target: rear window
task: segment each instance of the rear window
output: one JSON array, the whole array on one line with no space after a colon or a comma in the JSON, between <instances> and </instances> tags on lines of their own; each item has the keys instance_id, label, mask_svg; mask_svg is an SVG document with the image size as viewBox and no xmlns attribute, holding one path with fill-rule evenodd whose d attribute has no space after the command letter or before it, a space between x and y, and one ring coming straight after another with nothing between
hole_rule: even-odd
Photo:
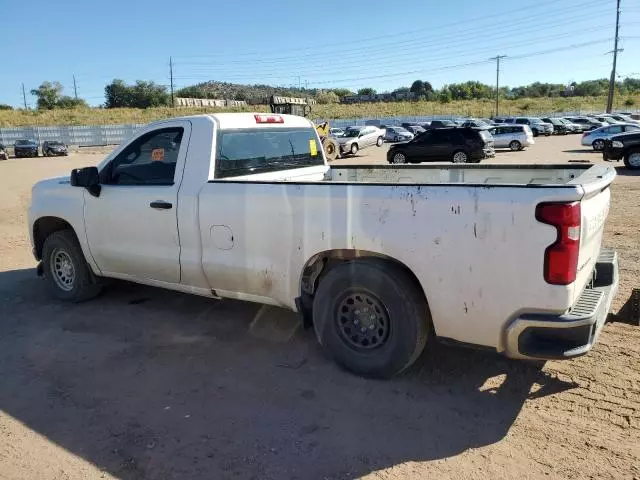
<instances>
[{"instance_id":1,"label":"rear window","mask_svg":"<svg viewBox=\"0 0 640 480\"><path fill-rule=\"evenodd\" d=\"M249 129L220 131L218 139L218 148L215 173L217 178L232 177L320 165L324 165L321 145L314 129L309 128L279 129Z\"/></svg>"}]
</instances>

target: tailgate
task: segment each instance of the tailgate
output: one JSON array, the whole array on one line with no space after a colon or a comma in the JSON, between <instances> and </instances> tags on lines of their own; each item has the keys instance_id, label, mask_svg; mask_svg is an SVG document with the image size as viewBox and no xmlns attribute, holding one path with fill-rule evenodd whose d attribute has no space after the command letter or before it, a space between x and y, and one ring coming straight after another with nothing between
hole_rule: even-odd
<instances>
[{"instance_id":1,"label":"tailgate","mask_svg":"<svg viewBox=\"0 0 640 480\"><path fill-rule=\"evenodd\" d=\"M605 222L609 212L610 202L610 185L615 177L615 171L612 167L604 166L593 166L577 179L574 183L580 183L584 191L584 195L581 201L581 221L580 248L578 260L578 269L574 292L574 298L578 298L583 289L591 280L596 262L600 253Z\"/></svg>"}]
</instances>

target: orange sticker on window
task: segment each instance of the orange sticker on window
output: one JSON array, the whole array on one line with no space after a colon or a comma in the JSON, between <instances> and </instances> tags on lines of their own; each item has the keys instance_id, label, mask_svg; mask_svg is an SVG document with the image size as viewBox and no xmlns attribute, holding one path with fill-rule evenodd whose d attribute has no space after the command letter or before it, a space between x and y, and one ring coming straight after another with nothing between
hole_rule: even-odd
<instances>
[{"instance_id":1,"label":"orange sticker on window","mask_svg":"<svg viewBox=\"0 0 640 480\"><path fill-rule=\"evenodd\" d=\"M313 156L317 156L318 153L316 141L314 139L310 139L309 141L310 155Z\"/></svg>"},{"instance_id":2,"label":"orange sticker on window","mask_svg":"<svg viewBox=\"0 0 640 480\"><path fill-rule=\"evenodd\" d=\"M164 157L164 154L165 150L161 148L157 149L153 149L151 153L151 160L154 161L163 161Z\"/></svg>"}]
</instances>

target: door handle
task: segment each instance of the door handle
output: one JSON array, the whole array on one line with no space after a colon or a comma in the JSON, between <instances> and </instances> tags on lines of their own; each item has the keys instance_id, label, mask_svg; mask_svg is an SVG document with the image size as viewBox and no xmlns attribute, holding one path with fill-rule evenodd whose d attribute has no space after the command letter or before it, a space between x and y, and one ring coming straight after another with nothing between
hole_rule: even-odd
<instances>
[{"instance_id":1,"label":"door handle","mask_svg":"<svg viewBox=\"0 0 640 480\"><path fill-rule=\"evenodd\" d=\"M170 209L172 208L172 204L168 202L157 200L159 201L154 201L150 203L150 207L156 209L165 210Z\"/></svg>"}]
</instances>

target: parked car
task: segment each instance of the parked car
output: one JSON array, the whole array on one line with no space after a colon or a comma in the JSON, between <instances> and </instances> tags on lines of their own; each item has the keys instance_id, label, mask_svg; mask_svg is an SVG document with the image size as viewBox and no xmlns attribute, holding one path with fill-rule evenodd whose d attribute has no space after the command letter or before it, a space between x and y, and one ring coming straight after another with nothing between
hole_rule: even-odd
<instances>
[{"instance_id":1,"label":"parked car","mask_svg":"<svg viewBox=\"0 0 640 480\"><path fill-rule=\"evenodd\" d=\"M59 141L45 141L42 145L42 150L43 156L52 156L61 155L65 156L68 155L68 150L67 145Z\"/></svg>"},{"instance_id":2,"label":"parked car","mask_svg":"<svg viewBox=\"0 0 640 480\"><path fill-rule=\"evenodd\" d=\"M487 118L480 118L479 120L483 121L485 123L490 126L496 125L498 123L494 120Z\"/></svg>"},{"instance_id":3,"label":"parked car","mask_svg":"<svg viewBox=\"0 0 640 480\"><path fill-rule=\"evenodd\" d=\"M388 141L393 142L407 141L413 139L415 135L403 127L399 126L387 126L385 135L384 139Z\"/></svg>"},{"instance_id":4,"label":"parked car","mask_svg":"<svg viewBox=\"0 0 640 480\"><path fill-rule=\"evenodd\" d=\"M614 136L626 133L640 131L640 125L634 124L625 124L620 123L598 128L584 133L581 140L581 144L584 146L592 146L595 151L603 151L605 144L605 140Z\"/></svg>"},{"instance_id":5,"label":"parked car","mask_svg":"<svg viewBox=\"0 0 640 480\"><path fill-rule=\"evenodd\" d=\"M615 113L617 114L603 114L603 116L609 117L619 122L624 123L631 123L640 124L640 121L633 119L631 116L620 113Z\"/></svg>"},{"instance_id":6,"label":"parked car","mask_svg":"<svg viewBox=\"0 0 640 480\"><path fill-rule=\"evenodd\" d=\"M450 127L454 127L458 126L457 123L451 120L432 120L429 125L429 128L437 128Z\"/></svg>"},{"instance_id":7,"label":"parked car","mask_svg":"<svg viewBox=\"0 0 640 480\"><path fill-rule=\"evenodd\" d=\"M35 141L27 139L21 139L14 142L14 155L16 158L29 157L36 157L39 155L38 150L38 145Z\"/></svg>"},{"instance_id":8,"label":"parked car","mask_svg":"<svg viewBox=\"0 0 640 480\"><path fill-rule=\"evenodd\" d=\"M493 138L487 130L481 130L463 127L449 127L429 130L411 141L392 145L387 154L387 162L396 164L409 163L418 163L426 161L450 161L454 163L479 163L482 159L495 156Z\"/></svg>"},{"instance_id":9,"label":"parked car","mask_svg":"<svg viewBox=\"0 0 640 480\"><path fill-rule=\"evenodd\" d=\"M527 125L531 128L534 137L541 135L549 136L553 134L554 128L552 124L544 122L540 118L534 117L517 117L512 120L514 121L508 121L511 119L507 119L507 123L511 123Z\"/></svg>"},{"instance_id":10,"label":"parked car","mask_svg":"<svg viewBox=\"0 0 640 480\"><path fill-rule=\"evenodd\" d=\"M563 117L569 121L583 126L583 131L593 130L593 129L608 125L604 122L602 122L595 119L584 116L567 116Z\"/></svg>"},{"instance_id":11,"label":"parked car","mask_svg":"<svg viewBox=\"0 0 640 480\"><path fill-rule=\"evenodd\" d=\"M340 128L334 127L332 128L330 128L330 135L333 137L339 137L343 135L344 135L344 130Z\"/></svg>"},{"instance_id":12,"label":"parked car","mask_svg":"<svg viewBox=\"0 0 640 480\"><path fill-rule=\"evenodd\" d=\"M636 170L640 170L640 131L613 136L605 140L603 151L603 159L607 161L623 159L625 166L630 169Z\"/></svg>"},{"instance_id":13,"label":"parked car","mask_svg":"<svg viewBox=\"0 0 640 480\"><path fill-rule=\"evenodd\" d=\"M415 136L416 136L425 132L426 130L422 127L418 125L411 125L404 127L404 128Z\"/></svg>"},{"instance_id":14,"label":"parked car","mask_svg":"<svg viewBox=\"0 0 640 480\"><path fill-rule=\"evenodd\" d=\"M508 148L513 151L518 151L530 146L535 143L532 132L528 125L499 125L488 128L488 130L493 137L494 145L495 148Z\"/></svg>"},{"instance_id":15,"label":"parked car","mask_svg":"<svg viewBox=\"0 0 640 480\"><path fill-rule=\"evenodd\" d=\"M565 118L563 118L557 117L556 119L564 124L568 130L569 133L582 133L584 129L583 125L571 122Z\"/></svg>"},{"instance_id":16,"label":"parked car","mask_svg":"<svg viewBox=\"0 0 640 480\"><path fill-rule=\"evenodd\" d=\"M611 125L619 123L623 123L610 116L606 115L602 115L590 114L591 115L586 115L590 118L592 118L601 122L606 125Z\"/></svg>"},{"instance_id":17,"label":"parked car","mask_svg":"<svg viewBox=\"0 0 640 480\"><path fill-rule=\"evenodd\" d=\"M355 155L360 150L373 146L382 147L384 140L385 132L384 130L374 126L353 126L347 128L342 136L336 138L339 144L341 154L350 154Z\"/></svg>"},{"instance_id":18,"label":"parked car","mask_svg":"<svg viewBox=\"0 0 640 480\"><path fill-rule=\"evenodd\" d=\"M484 129L489 129L492 125L480 119L475 119L471 118L473 119L468 119L464 121L461 125L463 127L477 128Z\"/></svg>"},{"instance_id":19,"label":"parked car","mask_svg":"<svg viewBox=\"0 0 640 480\"><path fill-rule=\"evenodd\" d=\"M571 131L566 124L557 118L551 117L545 117L541 119L546 123L550 123L553 125L554 131L553 133L557 135L565 135Z\"/></svg>"},{"instance_id":20,"label":"parked car","mask_svg":"<svg viewBox=\"0 0 640 480\"><path fill-rule=\"evenodd\" d=\"M5 146L4 145L0 143L0 160L6 160L9 158L8 153Z\"/></svg>"},{"instance_id":21,"label":"parked car","mask_svg":"<svg viewBox=\"0 0 640 480\"><path fill-rule=\"evenodd\" d=\"M497 124L501 124L508 123L506 117L496 117L493 119L493 123L497 125ZM513 120L512 118L511 120ZM511 123L513 123L512 121Z\"/></svg>"},{"instance_id":22,"label":"parked car","mask_svg":"<svg viewBox=\"0 0 640 480\"><path fill-rule=\"evenodd\" d=\"M602 331L618 285L617 254L601 246L616 169L607 165L580 165L402 166L372 165L335 167L328 164L314 124L301 116L248 113L221 113L183 118L171 118L141 128L98 165L74 170L68 176L39 181L32 189L27 222L35 261L53 297L69 302L88 301L99 294L105 278L117 278L214 299L227 298L276 305L298 312L305 326L312 326L323 349L346 369L366 376L389 377L404 370L439 338L453 342L483 346L513 358L540 360L577 357L592 349ZM466 129L477 136L488 132Z\"/></svg>"}]
</instances>

